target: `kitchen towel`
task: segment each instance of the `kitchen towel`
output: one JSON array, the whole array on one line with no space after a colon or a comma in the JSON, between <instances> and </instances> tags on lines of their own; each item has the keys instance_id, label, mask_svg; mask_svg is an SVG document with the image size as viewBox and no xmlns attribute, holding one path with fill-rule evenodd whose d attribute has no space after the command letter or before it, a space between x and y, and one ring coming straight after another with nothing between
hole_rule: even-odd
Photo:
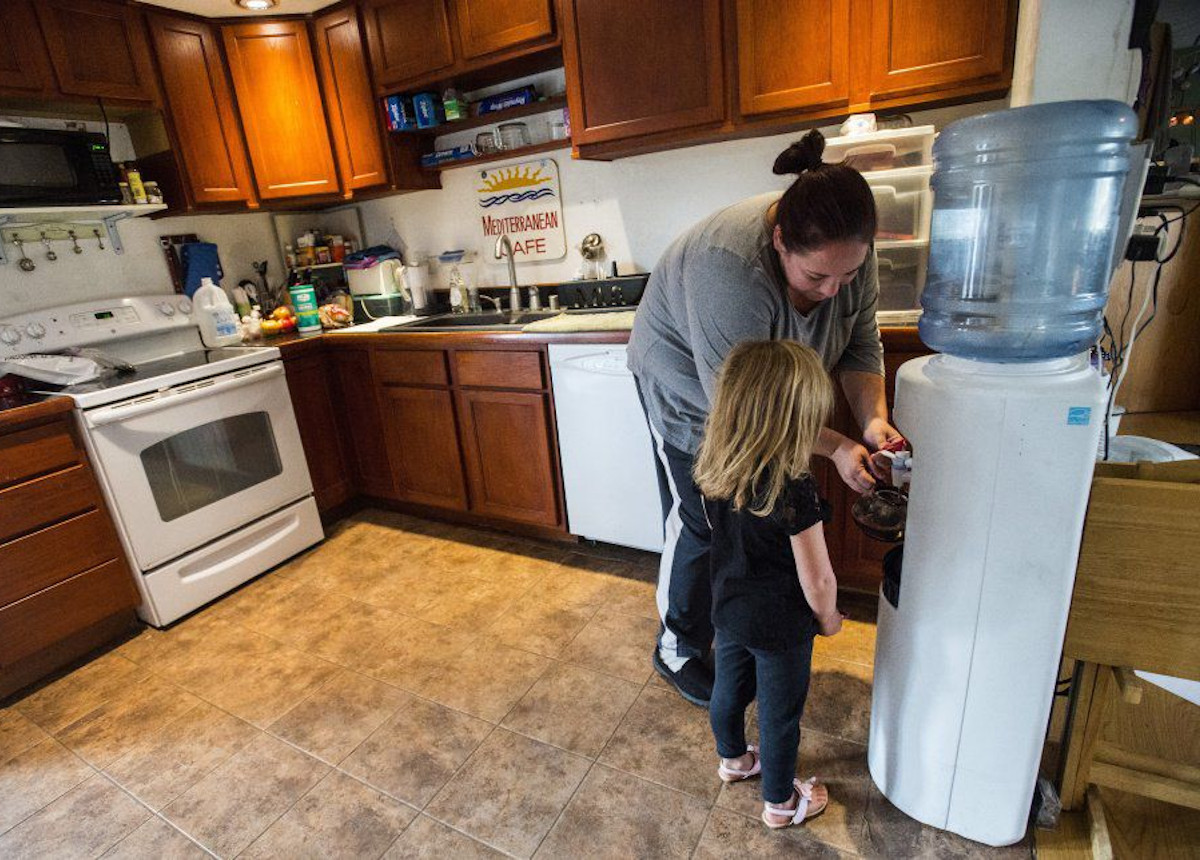
<instances>
[{"instance_id":1,"label":"kitchen towel","mask_svg":"<svg viewBox=\"0 0 1200 860\"><path fill-rule=\"evenodd\" d=\"M217 244L205 242L195 242L181 245L179 255L183 274L184 292L190 298L199 287L203 278L210 278L218 285L224 275L219 259Z\"/></svg>"}]
</instances>

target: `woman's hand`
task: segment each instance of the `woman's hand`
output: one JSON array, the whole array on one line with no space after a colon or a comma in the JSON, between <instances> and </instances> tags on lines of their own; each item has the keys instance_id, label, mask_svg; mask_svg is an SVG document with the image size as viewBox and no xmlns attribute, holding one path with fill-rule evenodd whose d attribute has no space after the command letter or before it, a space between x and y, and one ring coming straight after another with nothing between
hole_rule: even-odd
<instances>
[{"instance_id":1,"label":"woman's hand","mask_svg":"<svg viewBox=\"0 0 1200 860\"><path fill-rule=\"evenodd\" d=\"M830 457L843 481L854 491L861 494L871 489L876 484L872 471L871 455L865 447L847 438L843 438L832 453Z\"/></svg>"},{"instance_id":2,"label":"woman's hand","mask_svg":"<svg viewBox=\"0 0 1200 860\"><path fill-rule=\"evenodd\" d=\"M840 632L845 615L835 608L832 613L817 618L818 628L819 635L830 637L835 635Z\"/></svg>"},{"instance_id":3,"label":"woman's hand","mask_svg":"<svg viewBox=\"0 0 1200 860\"><path fill-rule=\"evenodd\" d=\"M903 438L899 431L882 418L875 418L868 422L863 433L863 440L871 450L876 451L893 441Z\"/></svg>"}]
</instances>

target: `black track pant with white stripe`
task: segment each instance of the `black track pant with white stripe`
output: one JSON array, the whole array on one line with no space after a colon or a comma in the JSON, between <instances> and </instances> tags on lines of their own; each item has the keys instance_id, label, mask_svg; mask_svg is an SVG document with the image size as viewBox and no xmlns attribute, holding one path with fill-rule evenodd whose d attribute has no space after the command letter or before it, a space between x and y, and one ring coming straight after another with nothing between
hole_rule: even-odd
<instances>
[{"instance_id":1,"label":"black track pant with white stripe","mask_svg":"<svg viewBox=\"0 0 1200 860\"><path fill-rule=\"evenodd\" d=\"M661 626L659 638L660 655L669 668L676 672L687 658L708 656L715 633L711 621L711 583L709 567L710 529L703 509L701 495L692 478L693 456L667 443L650 423L650 431L654 445L664 520L664 547L660 565L656 597Z\"/></svg>"}]
</instances>

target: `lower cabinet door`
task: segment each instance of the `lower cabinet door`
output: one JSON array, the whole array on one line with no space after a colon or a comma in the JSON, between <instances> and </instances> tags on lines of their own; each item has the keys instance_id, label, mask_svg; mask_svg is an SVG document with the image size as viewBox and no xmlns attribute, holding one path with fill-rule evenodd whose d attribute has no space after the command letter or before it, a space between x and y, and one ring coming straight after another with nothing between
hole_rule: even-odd
<instances>
[{"instance_id":1,"label":"lower cabinet door","mask_svg":"<svg viewBox=\"0 0 1200 860\"><path fill-rule=\"evenodd\" d=\"M541 393L471 390L460 390L458 394L460 431L471 493L471 510L482 515L545 526L560 526L562 518L554 464L548 395Z\"/></svg>"},{"instance_id":2,"label":"lower cabinet door","mask_svg":"<svg viewBox=\"0 0 1200 860\"><path fill-rule=\"evenodd\" d=\"M352 493L349 470L343 449L336 411L331 396L336 389L324 360L325 353L289 360L284 363L289 391L314 491L314 497L319 510L323 513L350 500Z\"/></svg>"},{"instance_id":3,"label":"lower cabinet door","mask_svg":"<svg viewBox=\"0 0 1200 860\"><path fill-rule=\"evenodd\" d=\"M458 438L456 432L453 396L448 390L385 385L381 390L380 403L397 499L436 507L463 510L467 510L467 497Z\"/></svg>"},{"instance_id":4,"label":"lower cabinet door","mask_svg":"<svg viewBox=\"0 0 1200 860\"><path fill-rule=\"evenodd\" d=\"M341 424L350 473L357 490L368 495L389 498L394 494L392 475L382 421L377 400L370 351L363 349L344 349L339 347L333 351L333 364L336 369L337 385L334 401L340 412Z\"/></svg>"}]
</instances>

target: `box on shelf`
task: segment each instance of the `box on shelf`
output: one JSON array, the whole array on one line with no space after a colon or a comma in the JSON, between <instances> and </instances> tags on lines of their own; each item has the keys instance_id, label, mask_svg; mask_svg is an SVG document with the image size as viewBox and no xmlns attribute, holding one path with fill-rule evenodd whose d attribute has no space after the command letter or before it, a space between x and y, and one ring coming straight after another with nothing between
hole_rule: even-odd
<instances>
[{"instance_id":1,"label":"box on shelf","mask_svg":"<svg viewBox=\"0 0 1200 860\"><path fill-rule=\"evenodd\" d=\"M876 246L880 294L878 307L880 312L912 312L920 309L920 294L925 281L929 250L928 244L914 242L890 246Z\"/></svg>"},{"instance_id":2,"label":"box on shelf","mask_svg":"<svg viewBox=\"0 0 1200 860\"><path fill-rule=\"evenodd\" d=\"M877 213L877 240L882 242L915 240L928 241L932 202L930 179L932 172L931 167L917 167L864 174L875 198Z\"/></svg>"},{"instance_id":3,"label":"box on shelf","mask_svg":"<svg viewBox=\"0 0 1200 860\"><path fill-rule=\"evenodd\" d=\"M888 130L853 136L827 138L822 160L828 163L844 163L865 173L873 171L923 166L932 164L932 146L936 132L934 126L919 126L909 128Z\"/></svg>"}]
</instances>

